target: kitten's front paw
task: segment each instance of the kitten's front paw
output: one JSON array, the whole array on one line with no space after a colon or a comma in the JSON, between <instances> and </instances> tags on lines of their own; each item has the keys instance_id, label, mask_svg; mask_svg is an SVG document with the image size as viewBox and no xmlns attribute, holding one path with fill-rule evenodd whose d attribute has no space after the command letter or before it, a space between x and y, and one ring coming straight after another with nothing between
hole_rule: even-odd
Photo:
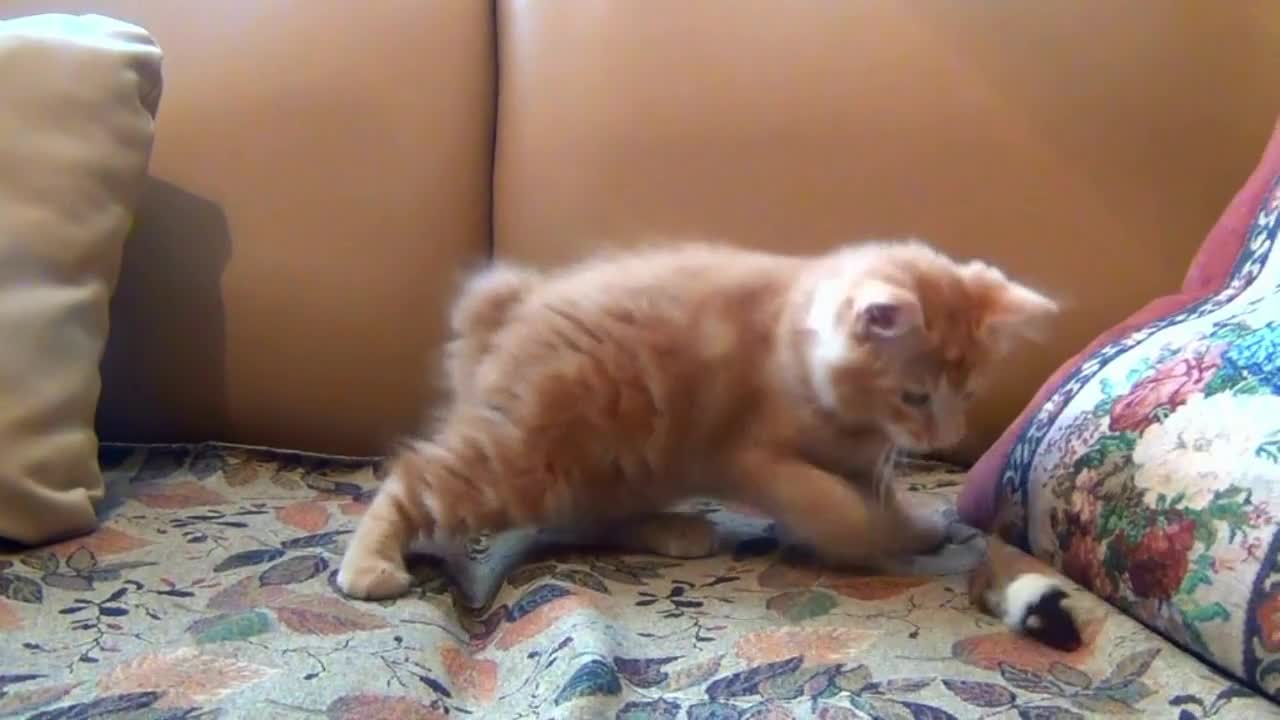
<instances>
[{"instance_id":1,"label":"kitten's front paw","mask_svg":"<svg viewBox=\"0 0 1280 720\"><path fill-rule=\"evenodd\" d=\"M380 600L398 597L408 592L412 579L402 561L394 562L373 556L362 556L349 552L343 559L336 579L338 587L349 597L362 600Z\"/></svg>"}]
</instances>

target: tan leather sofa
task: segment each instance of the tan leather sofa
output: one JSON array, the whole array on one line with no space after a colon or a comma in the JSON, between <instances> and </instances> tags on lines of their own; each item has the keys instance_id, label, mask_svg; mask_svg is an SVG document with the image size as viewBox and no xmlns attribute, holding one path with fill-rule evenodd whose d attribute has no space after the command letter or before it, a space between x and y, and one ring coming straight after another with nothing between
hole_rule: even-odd
<instances>
[{"instance_id":1,"label":"tan leather sofa","mask_svg":"<svg viewBox=\"0 0 1280 720\"><path fill-rule=\"evenodd\" d=\"M164 49L164 87L150 172L114 299L98 426L106 443L98 455L105 488L96 531L46 547L0 550L1 717L445 718L879 718L1280 717L1272 655L1280 595L1253 581L1217 568L1245 562L1256 538L1193 557L1181 545L1202 532L1180 509L1158 516L1115 556L1142 563L1143 607L1184 613L1160 635L1073 583L1084 643L1066 654L1017 635L977 611L962 573L977 561L984 539L955 523L948 548L880 576L797 563L766 517L708 502L693 506L717 525L716 556L683 560L576 549L548 554L534 529L477 539L440 559L414 557L411 595L380 604L344 598L335 581L348 536L379 484L376 460L297 453L380 454L428 408L446 305L463 273L495 257L553 266L605 245L694 235L799 253L869 236L922 235L956 254L989 258L1061 298L1070 309L1053 341L1015 358L979 411L967 459L993 439L1052 368L1104 328L1179 284L1193 250L1253 168L1280 110L1280 13L1272 0L370 0L0 0L0 18L53 11L104 13L144 26ZM906 503L950 519L963 471L913 460L896 467ZM1088 579L1116 545L1081 544ZM1050 573L1042 562L1015 554L1007 563Z\"/></svg>"},{"instance_id":2,"label":"tan leather sofa","mask_svg":"<svg viewBox=\"0 0 1280 720\"><path fill-rule=\"evenodd\" d=\"M382 0L359 5L343 0L2 0L0 17L50 11L106 13L148 27L166 51L166 82L152 169L114 305L99 423L104 439L134 441L220 440L354 454L379 453L394 435L413 429L432 393L430 362L441 339L443 308L461 273L493 256L551 265L604 245L691 234L790 251L817 250L865 236L918 234L953 252L991 259L1063 298L1070 310L1053 343L1017 357L978 414L970 456L1005 425L1048 371L1098 331L1178 283L1193 249L1252 166L1280 108L1280 24L1272 0L1140 3L1080 0L958 2L686 0Z\"/></svg>"}]
</instances>

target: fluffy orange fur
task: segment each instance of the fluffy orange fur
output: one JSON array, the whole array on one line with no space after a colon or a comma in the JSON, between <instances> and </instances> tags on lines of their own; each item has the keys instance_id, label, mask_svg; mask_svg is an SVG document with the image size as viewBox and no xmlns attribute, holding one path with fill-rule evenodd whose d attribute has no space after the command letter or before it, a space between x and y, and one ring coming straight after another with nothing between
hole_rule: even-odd
<instances>
[{"instance_id":1,"label":"fluffy orange fur","mask_svg":"<svg viewBox=\"0 0 1280 720\"><path fill-rule=\"evenodd\" d=\"M630 549L687 557L714 552L714 530L701 517L666 513L673 504L692 497L712 497L756 507L774 517L790 536L835 565L877 568L887 559L932 550L942 542L943 529L905 512L881 476L894 445L921 452L950 446L963 438L965 406L994 362L1016 341L1038 335L1056 308L1052 302L981 262L959 263L918 241L857 244L817 257L786 256L710 244L670 246L603 256L547 275L500 265L480 273L465 286L452 314L454 332L445 363L454 398L429 437L404 444L348 547L337 582L352 597L375 599L400 595L411 583L402 555L416 538L452 543L479 532L526 526L597 528L601 539Z\"/></svg>"}]
</instances>

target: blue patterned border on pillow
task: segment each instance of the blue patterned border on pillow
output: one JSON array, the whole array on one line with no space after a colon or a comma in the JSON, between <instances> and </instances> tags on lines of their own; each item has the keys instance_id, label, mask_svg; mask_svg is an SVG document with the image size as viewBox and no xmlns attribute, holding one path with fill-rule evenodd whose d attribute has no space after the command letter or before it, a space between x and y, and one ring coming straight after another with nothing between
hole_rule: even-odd
<instances>
[{"instance_id":1,"label":"blue patterned border on pillow","mask_svg":"<svg viewBox=\"0 0 1280 720\"><path fill-rule=\"evenodd\" d=\"M1009 455L1000 480L1001 502L1017 509L1004 515L1024 524L1011 530L1034 554L1052 561L1069 576L1194 653L1245 680L1276 699L1280 694L1280 535L1276 518L1280 510L1280 254L1271 253L1280 231L1280 178L1273 180L1227 283L1220 292L1102 347L1072 373L1026 425Z\"/></svg>"}]
</instances>

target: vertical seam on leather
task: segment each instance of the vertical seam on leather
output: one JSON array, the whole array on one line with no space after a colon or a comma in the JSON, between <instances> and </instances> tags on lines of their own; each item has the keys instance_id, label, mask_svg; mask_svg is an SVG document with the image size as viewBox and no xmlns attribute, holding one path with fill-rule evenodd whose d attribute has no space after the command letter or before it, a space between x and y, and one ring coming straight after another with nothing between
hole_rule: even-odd
<instances>
[{"instance_id":1,"label":"vertical seam on leather","mask_svg":"<svg viewBox=\"0 0 1280 720\"><path fill-rule=\"evenodd\" d=\"M490 264L496 259L497 203L497 172L499 129L501 120L500 109L501 87L501 44L499 17L499 0L491 0L490 5L492 72L492 103L489 166L489 215L487 245L487 254Z\"/></svg>"}]
</instances>

